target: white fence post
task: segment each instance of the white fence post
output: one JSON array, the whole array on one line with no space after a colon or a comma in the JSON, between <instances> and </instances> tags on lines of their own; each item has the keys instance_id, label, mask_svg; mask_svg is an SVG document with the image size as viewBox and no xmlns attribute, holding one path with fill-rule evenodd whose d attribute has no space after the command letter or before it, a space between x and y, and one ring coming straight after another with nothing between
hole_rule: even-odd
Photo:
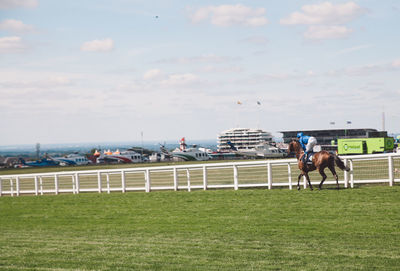
<instances>
[{"instance_id":1,"label":"white fence post","mask_svg":"<svg viewBox=\"0 0 400 271\"><path fill-rule=\"evenodd\" d=\"M102 181L101 176L101 172L99 171L97 172L98 186L98 193L101 193L102 191L102 183L101 183Z\"/></svg>"},{"instance_id":2,"label":"white fence post","mask_svg":"<svg viewBox=\"0 0 400 271\"><path fill-rule=\"evenodd\" d=\"M34 179L35 193L36 197L38 194L38 176L35 176Z\"/></svg>"},{"instance_id":3,"label":"white fence post","mask_svg":"<svg viewBox=\"0 0 400 271\"><path fill-rule=\"evenodd\" d=\"M16 195L19 196L20 194L20 181L19 177L16 177Z\"/></svg>"},{"instance_id":4,"label":"white fence post","mask_svg":"<svg viewBox=\"0 0 400 271\"><path fill-rule=\"evenodd\" d=\"M80 183L79 174L77 173L75 173L75 179L76 193L79 194L80 190Z\"/></svg>"},{"instance_id":5,"label":"white fence post","mask_svg":"<svg viewBox=\"0 0 400 271\"><path fill-rule=\"evenodd\" d=\"M145 179L146 183L145 188L146 186L146 192L150 192L151 190L151 182L150 173L149 169L146 169L145 174Z\"/></svg>"},{"instance_id":6,"label":"white fence post","mask_svg":"<svg viewBox=\"0 0 400 271\"><path fill-rule=\"evenodd\" d=\"M191 190L190 176L190 172L189 169L186 169L187 180L188 192L192 191Z\"/></svg>"},{"instance_id":7,"label":"white fence post","mask_svg":"<svg viewBox=\"0 0 400 271\"><path fill-rule=\"evenodd\" d=\"M292 190L292 177L291 166L289 162L288 164L288 177L289 185L289 189Z\"/></svg>"},{"instance_id":8,"label":"white fence post","mask_svg":"<svg viewBox=\"0 0 400 271\"><path fill-rule=\"evenodd\" d=\"M388 171L389 175L389 185L392 186L393 186L394 181L393 162L393 158L392 156L388 156L388 167L389 173Z\"/></svg>"},{"instance_id":9,"label":"white fence post","mask_svg":"<svg viewBox=\"0 0 400 271\"><path fill-rule=\"evenodd\" d=\"M2 195L2 178L0 178L0 198Z\"/></svg>"},{"instance_id":10,"label":"white fence post","mask_svg":"<svg viewBox=\"0 0 400 271\"><path fill-rule=\"evenodd\" d=\"M125 193L126 191L126 182L125 175L125 171L121 171L121 175L122 189L122 193Z\"/></svg>"},{"instance_id":11,"label":"white fence post","mask_svg":"<svg viewBox=\"0 0 400 271\"><path fill-rule=\"evenodd\" d=\"M350 170L350 184L351 188L354 188L354 177L353 166L353 162L350 158L349 162Z\"/></svg>"},{"instance_id":12,"label":"white fence post","mask_svg":"<svg viewBox=\"0 0 400 271\"><path fill-rule=\"evenodd\" d=\"M72 190L73 194L77 194L76 193L75 178L74 175L71 175L72 185Z\"/></svg>"},{"instance_id":13,"label":"white fence post","mask_svg":"<svg viewBox=\"0 0 400 271\"><path fill-rule=\"evenodd\" d=\"M11 196L13 197L14 196L14 192L13 179L11 178L9 179L10 183Z\"/></svg>"},{"instance_id":14,"label":"white fence post","mask_svg":"<svg viewBox=\"0 0 400 271\"><path fill-rule=\"evenodd\" d=\"M349 182L348 177L348 173L345 169L344 174L344 187L347 188L348 188L348 184ZM345 157L344 162L344 163L347 168L348 163L348 159L346 158Z\"/></svg>"},{"instance_id":15,"label":"white fence post","mask_svg":"<svg viewBox=\"0 0 400 271\"><path fill-rule=\"evenodd\" d=\"M107 193L110 194L110 180L109 173L106 174L107 189Z\"/></svg>"},{"instance_id":16,"label":"white fence post","mask_svg":"<svg viewBox=\"0 0 400 271\"><path fill-rule=\"evenodd\" d=\"M55 194L58 195L59 193L59 185L58 176L56 173L54 178L55 186Z\"/></svg>"},{"instance_id":17,"label":"white fence post","mask_svg":"<svg viewBox=\"0 0 400 271\"><path fill-rule=\"evenodd\" d=\"M206 166L203 166L203 189L206 190L207 190L208 181L207 176L207 170Z\"/></svg>"},{"instance_id":18,"label":"white fence post","mask_svg":"<svg viewBox=\"0 0 400 271\"><path fill-rule=\"evenodd\" d=\"M234 165L233 168L234 185L234 190L238 190L238 169L237 165Z\"/></svg>"},{"instance_id":19,"label":"white fence post","mask_svg":"<svg viewBox=\"0 0 400 271\"><path fill-rule=\"evenodd\" d=\"M303 177L303 188L306 189L307 187L307 179L304 175Z\"/></svg>"},{"instance_id":20,"label":"white fence post","mask_svg":"<svg viewBox=\"0 0 400 271\"><path fill-rule=\"evenodd\" d=\"M177 191L178 189L178 174L177 169L175 166L173 169L174 186L174 191Z\"/></svg>"},{"instance_id":21,"label":"white fence post","mask_svg":"<svg viewBox=\"0 0 400 271\"><path fill-rule=\"evenodd\" d=\"M42 196L43 194L43 180L41 176L39 178L40 192Z\"/></svg>"},{"instance_id":22,"label":"white fence post","mask_svg":"<svg viewBox=\"0 0 400 271\"><path fill-rule=\"evenodd\" d=\"M268 185L268 189L272 189L272 170L271 163L268 162L267 164L267 168L268 172L267 171Z\"/></svg>"}]
</instances>

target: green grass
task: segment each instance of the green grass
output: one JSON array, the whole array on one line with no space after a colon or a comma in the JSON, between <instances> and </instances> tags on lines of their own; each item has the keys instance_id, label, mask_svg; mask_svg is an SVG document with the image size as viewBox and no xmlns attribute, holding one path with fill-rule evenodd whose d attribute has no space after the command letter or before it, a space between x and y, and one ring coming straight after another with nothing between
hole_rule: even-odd
<instances>
[{"instance_id":1,"label":"green grass","mask_svg":"<svg viewBox=\"0 0 400 271\"><path fill-rule=\"evenodd\" d=\"M276 189L272 190L257 189L194 191L137 193L87 194L32 197L0 197L0 270L245 270L400 270L400 186L363 186L355 189L339 190L328 189L320 191Z\"/></svg>"}]
</instances>

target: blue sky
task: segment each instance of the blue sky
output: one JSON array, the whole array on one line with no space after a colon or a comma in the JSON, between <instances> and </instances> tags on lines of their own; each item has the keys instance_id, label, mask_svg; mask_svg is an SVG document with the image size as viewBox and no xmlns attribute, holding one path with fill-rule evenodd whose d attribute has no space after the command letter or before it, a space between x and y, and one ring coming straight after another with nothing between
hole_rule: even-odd
<instances>
[{"instance_id":1,"label":"blue sky","mask_svg":"<svg viewBox=\"0 0 400 271\"><path fill-rule=\"evenodd\" d=\"M146 1L137 0L91 1L0 0L0 122L1 126L0 145L17 144L116 141L139 141L143 132L144 140L177 140L184 136L192 141L196 139L215 139L218 133L233 127L261 128L278 135L278 131L289 130L341 128L371 128L382 129L382 112L385 112L385 128L392 133L400 132L400 37L400 3L396 1Z\"/></svg>"}]
</instances>

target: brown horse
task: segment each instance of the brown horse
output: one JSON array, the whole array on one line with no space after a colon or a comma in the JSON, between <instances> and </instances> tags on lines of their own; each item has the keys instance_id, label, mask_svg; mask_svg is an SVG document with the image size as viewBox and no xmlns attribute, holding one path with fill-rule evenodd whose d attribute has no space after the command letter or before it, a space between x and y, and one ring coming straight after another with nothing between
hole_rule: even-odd
<instances>
[{"instance_id":1,"label":"brown horse","mask_svg":"<svg viewBox=\"0 0 400 271\"><path fill-rule=\"evenodd\" d=\"M322 189L322 186L327 177L324 171L327 166L335 178L337 186L337 189L339 189L338 177L335 170L335 162L338 167L343 170L349 171L350 170L336 154L332 154L326 151L321 151L314 154L312 158L312 164L308 165L304 163L302 158L304 153L299 142L295 140L290 142L288 149L288 153L295 152L298 162L298 166L301 172L298 178L298 183L297 187L300 191L300 177L305 176L309 184L311 191L313 188L309 177L308 172L313 171L317 169L323 178L319 185L319 189Z\"/></svg>"}]
</instances>

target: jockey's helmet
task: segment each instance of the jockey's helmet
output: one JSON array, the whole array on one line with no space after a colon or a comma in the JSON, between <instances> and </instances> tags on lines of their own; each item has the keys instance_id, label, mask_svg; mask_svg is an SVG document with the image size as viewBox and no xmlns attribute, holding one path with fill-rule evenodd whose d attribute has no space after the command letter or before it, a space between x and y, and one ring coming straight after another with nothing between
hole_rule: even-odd
<instances>
[{"instance_id":1,"label":"jockey's helmet","mask_svg":"<svg viewBox=\"0 0 400 271\"><path fill-rule=\"evenodd\" d=\"M297 133L297 138L301 138L304 134L302 132L298 132L300 133Z\"/></svg>"}]
</instances>

